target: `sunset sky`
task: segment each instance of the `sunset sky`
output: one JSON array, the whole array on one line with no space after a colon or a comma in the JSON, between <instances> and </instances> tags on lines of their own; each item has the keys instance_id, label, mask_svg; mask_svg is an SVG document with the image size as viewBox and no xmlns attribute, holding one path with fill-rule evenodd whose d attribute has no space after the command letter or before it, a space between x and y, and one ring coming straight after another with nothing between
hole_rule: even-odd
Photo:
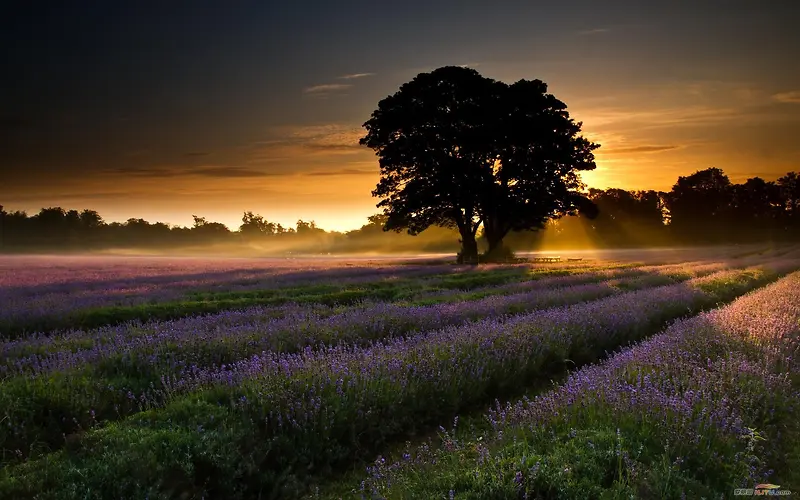
<instances>
[{"instance_id":1,"label":"sunset sky","mask_svg":"<svg viewBox=\"0 0 800 500\"><path fill-rule=\"evenodd\" d=\"M799 0L550 1L295 1L99 1L15 2L0 15L0 41L5 76L0 89L0 203L8 210L38 211L42 206L97 209L109 222L134 217L190 226L192 213L238 228L243 210L261 213L268 219L292 226L297 219L313 219L324 229L345 230L359 227L377 210L370 193L379 178L374 152L358 146L362 126L381 99L421 72L445 65L467 65L499 81L541 78L584 126L584 132L599 143L598 169L583 178L592 186L668 190L679 176L712 166L721 168L736 182L756 175L771 180L800 167L800 4Z\"/></svg>"}]
</instances>

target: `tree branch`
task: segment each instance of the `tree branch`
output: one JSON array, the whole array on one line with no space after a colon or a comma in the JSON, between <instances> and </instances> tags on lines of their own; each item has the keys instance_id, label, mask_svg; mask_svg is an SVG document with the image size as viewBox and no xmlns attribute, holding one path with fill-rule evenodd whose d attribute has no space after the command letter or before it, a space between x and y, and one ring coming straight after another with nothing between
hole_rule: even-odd
<instances>
[{"instance_id":1,"label":"tree branch","mask_svg":"<svg viewBox=\"0 0 800 500\"><path fill-rule=\"evenodd\" d=\"M473 235L474 236L477 232L479 228L483 221L483 219L479 219L475 224L474 227L471 227L471 231Z\"/></svg>"}]
</instances>

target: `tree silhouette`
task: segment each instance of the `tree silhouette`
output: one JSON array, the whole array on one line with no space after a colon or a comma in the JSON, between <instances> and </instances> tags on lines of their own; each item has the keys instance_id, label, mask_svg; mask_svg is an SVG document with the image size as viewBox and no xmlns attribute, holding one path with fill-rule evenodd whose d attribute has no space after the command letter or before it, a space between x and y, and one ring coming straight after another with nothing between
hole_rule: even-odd
<instances>
[{"instance_id":1,"label":"tree silhouette","mask_svg":"<svg viewBox=\"0 0 800 500\"><path fill-rule=\"evenodd\" d=\"M780 219L780 210L782 206L779 187L773 182L768 182L758 177L748 179L744 184L735 184L731 186L731 215L739 229L738 240L754 240L758 241L770 238L777 227L777 223Z\"/></svg>"},{"instance_id":2,"label":"tree silhouette","mask_svg":"<svg viewBox=\"0 0 800 500\"><path fill-rule=\"evenodd\" d=\"M384 229L388 220L388 218L385 214L379 213L367 217L367 224L361 227L359 231L366 233L378 234L383 232L383 228Z\"/></svg>"},{"instance_id":3,"label":"tree silhouette","mask_svg":"<svg viewBox=\"0 0 800 500\"><path fill-rule=\"evenodd\" d=\"M273 223L269 222L262 216L251 211L248 211L243 213L242 221L239 230L242 235L248 237L255 237L274 234L277 226Z\"/></svg>"},{"instance_id":4,"label":"tree silhouette","mask_svg":"<svg viewBox=\"0 0 800 500\"><path fill-rule=\"evenodd\" d=\"M783 208L783 215L787 218L792 220L796 223L800 222L800 175L796 172L790 172L777 180L777 184L782 202Z\"/></svg>"},{"instance_id":5,"label":"tree silhouette","mask_svg":"<svg viewBox=\"0 0 800 500\"><path fill-rule=\"evenodd\" d=\"M461 256L465 261L478 262L476 234L482 225L489 247L488 256L499 255L503 239L511 231L538 229L548 220L580 211L594 215L594 205L579 192L583 188L578 171L595 169L593 150L599 146L579 136L582 125L571 120L564 103L547 93L547 86L539 80L521 80L511 85L483 77L476 70L460 67L443 67L428 73L423 73L401 87L397 93L380 101L370 120L363 125L368 132L359 143L373 149L379 158L381 178L372 195L381 199L378 205L387 217L384 229L417 234L433 225L457 228L461 238Z\"/></svg>"},{"instance_id":6,"label":"tree silhouette","mask_svg":"<svg viewBox=\"0 0 800 500\"><path fill-rule=\"evenodd\" d=\"M214 241L224 237L231 232L224 224L217 222L210 222L204 217L192 215L194 224L191 230L200 240Z\"/></svg>"},{"instance_id":7,"label":"tree silhouette","mask_svg":"<svg viewBox=\"0 0 800 500\"><path fill-rule=\"evenodd\" d=\"M104 222L102 218L98 212L94 210L85 209L80 212L80 222L82 227L88 230L92 229L96 229L102 226Z\"/></svg>"},{"instance_id":8,"label":"tree silhouette","mask_svg":"<svg viewBox=\"0 0 800 500\"><path fill-rule=\"evenodd\" d=\"M681 176L666 197L671 220L671 227L676 235L691 241L704 240L720 240L726 237L730 230L731 216L730 210L732 195L731 182L720 168L709 168L694 173L688 176Z\"/></svg>"},{"instance_id":9,"label":"tree silhouette","mask_svg":"<svg viewBox=\"0 0 800 500\"><path fill-rule=\"evenodd\" d=\"M314 221L307 222L300 219L296 224L296 233L300 235L306 235L320 233L321 229L317 227Z\"/></svg>"}]
</instances>

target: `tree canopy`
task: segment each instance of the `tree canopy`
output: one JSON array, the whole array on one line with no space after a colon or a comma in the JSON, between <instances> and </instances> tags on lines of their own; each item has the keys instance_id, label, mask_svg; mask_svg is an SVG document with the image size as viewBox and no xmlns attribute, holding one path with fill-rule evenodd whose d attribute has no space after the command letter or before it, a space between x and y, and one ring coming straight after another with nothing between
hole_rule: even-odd
<instances>
[{"instance_id":1,"label":"tree canopy","mask_svg":"<svg viewBox=\"0 0 800 500\"><path fill-rule=\"evenodd\" d=\"M476 234L481 226L488 243L490 256L499 253L503 239L510 231L540 229L548 220L582 212L594 216L597 208L584 195L579 173L596 168L593 152L598 146L580 135L582 124L570 119L566 104L547 92L547 85L539 80L521 80L511 85L484 77L473 69L449 66L419 75L393 95L383 99L364 126L368 133L359 142L374 150L379 159L381 178L372 195L381 199L378 205L387 217L385 229L417 234L432 225L457 228L461 236L462 255L465 260L477 261Z\"/></svg>"}]
</instances>

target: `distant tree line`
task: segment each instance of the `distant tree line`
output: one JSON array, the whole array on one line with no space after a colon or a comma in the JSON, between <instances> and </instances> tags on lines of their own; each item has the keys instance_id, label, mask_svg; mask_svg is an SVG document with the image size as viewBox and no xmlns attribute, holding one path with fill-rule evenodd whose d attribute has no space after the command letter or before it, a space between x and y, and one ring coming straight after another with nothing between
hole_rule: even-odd
<instances>
[{"instance_id":1,"label":"distant tree line","mask_svg":"<svg viewBox=\"0 0 800 500\"><path fill-rule=\"evenodd\" d=\"M562 246L625 247L794 241L800 240L800 174L791 171L774 182L755 177L736 185L719 168L710 168L679 179L670 191L632 191L620 189L589 189L587 197L596 204L599 213L592 219L578 216L566 217L548 224L541 231L514 231L507 237L507 244L517 250L525 250L543 244ZM408 251L447 252L458 250L458 230L432 227L415 236L383 231L388 217L381 214L371 216L360 229L343 233L322 230L312 221L298 220L295 227L285 227L252 212L245 212L238 230L232 230L223 224L196 215L191 228L133 218L123 222L106 223L96 210L68 210L58 207L44 208L34 215L19 211L7 211L0 207L0 243L4 251L53 250L85 250L115 248L169 248L214 245L256 245L268 250L322 253L356 251ZM485 236L479 233L479 245L488 246Z\"/></svg>"},{"instance_id":2,"label":"distant tree line","mask_svg":"<svg viewBox=\"0 0 800 500\"><path fill-rule=\"evenodd\" d=\"M516 248L536 246L543 243L551 246L632 247L676 245L745 243L800 241L800 174L791 171L776 181L766 181L758 177L751 178L740 184L733 184L720 168L709 168L687 176L681 176L670 191L631 191L619 189L589 189L588 198L596 204L599 214L593 219L569 217L548 224L545 230L537 233L516 233L510 236L509 244Z\"/></svg>"},{"instance_id":3,"label":"distant tree line","mask_svg":"<svg viewBox=\"0 0 800 500\"><path fill-rule=\"evenodd\" d=\"M328 234L313 222L298 220L296 226L287 228L278 223L267 222L262 216L247 212L243 215L242 224L237 231L232 231L225 225L196 215L192 215L194 223L190 228L159 222L152 223L140 218L131 218L124 222L106 222L96 210L66 210L60 207L42 208L36 215L29 215L23 211L2 212L2 224L3 244L6 248L25 247L103 248L111 246L128 247L160 247L220 244L255 240L268 237L281 240L312 237Z\"/></svg>"},{"instance_id":4,"label":"distant tree line","mask_svg":"<svg viewBox=\"0 0 800 500\"><path fill-rule=\"evenodd\" d=\"M38 213L30 215L23 211L6 211L0 204L0 251L11 252L42 251L74 251L131 248L161 250L183 248L217 246L221 250L251 246L254 250L275 253L298 252L325 253L337 251L399 251L454 252L458 247L454 232L443 228L434 228L419 237L383 232L385 217L381 215L370 216L362 228L344 233L323 230L313 221L298 220L294 227L285 227L250 211L244 213L238 230L232 230L223 223L210 221L204 217L193 215L193 225L188 227L148 221L140 218L131 218L124 222L106 222L96 210L69 210L59 207L42 208Z\"/></svg>"}]
</instances>

